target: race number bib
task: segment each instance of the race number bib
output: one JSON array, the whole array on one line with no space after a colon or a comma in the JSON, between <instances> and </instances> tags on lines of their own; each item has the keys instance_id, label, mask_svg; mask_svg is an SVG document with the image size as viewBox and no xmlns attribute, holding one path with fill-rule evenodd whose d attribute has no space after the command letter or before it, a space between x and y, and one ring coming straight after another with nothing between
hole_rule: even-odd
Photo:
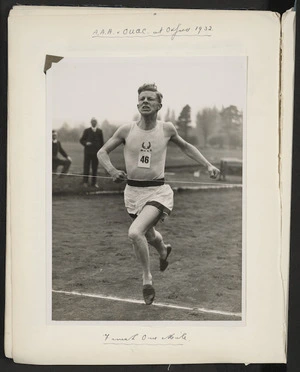
<instances>
[{"instance_id":1,"label":"race number bib","mask_svg":"<svg viewBox=\"0 0 300 372\"><path fill-rule=\"evenodd\" d=\"M139 154L138 163L138 167L141 168L150 168L151 162L151 153L150 151L148 152L140 150Z\"/></svg>"}]
</instances>

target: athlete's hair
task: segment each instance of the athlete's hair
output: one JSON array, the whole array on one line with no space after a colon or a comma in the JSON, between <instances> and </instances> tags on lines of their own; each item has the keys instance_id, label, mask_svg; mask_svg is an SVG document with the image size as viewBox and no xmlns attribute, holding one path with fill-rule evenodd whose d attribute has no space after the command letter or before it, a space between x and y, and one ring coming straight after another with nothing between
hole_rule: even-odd
<instances>
[{"instance_id":1,"label":"athlete's hair","mask_svg":"<svg viewBox=\"0 0 300 372\"><path fill-rule=\"evenodd\" d=\"M155 83L146 83L139 87L138 91L138 95L143 92L146 91L151 91L156 93L157 98L159 102L160 103L161 103L163 96L157 89L157 85L156 87Z\"/></svg>"},{"instance_id":2,"label":"athlete's hair","mask_svg":"<svg viewBox=\"0 0 300 372\"><path fill-rule=\"evenodd\" d=\"M57 133L57 130L52 130L52 134L55 133Z\"/></svg>"}]
</instances>

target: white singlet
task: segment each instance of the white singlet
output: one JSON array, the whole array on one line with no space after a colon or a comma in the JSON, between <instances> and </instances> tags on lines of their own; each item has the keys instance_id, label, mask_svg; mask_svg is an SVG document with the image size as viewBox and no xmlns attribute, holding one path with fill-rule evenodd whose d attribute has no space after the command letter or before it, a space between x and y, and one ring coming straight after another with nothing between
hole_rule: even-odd
<instances>
[{"instance_id":1,"label":"white singlet","mask_svg":"<svg viewBox=\"0 0 300 372\"><path fill-rule=\"evenodd\" d=\"M135 121L131 126L130 131L125 140L124 154L127 176L128 180L143 181L150 181L164 178L164 172L167 148L169 138L165 136L163 128L164 123L158 120L156 127L151 130L144 130L139 128ZM134 215L138 215L147 203L154 205L162 212L161 217L162 219L171 212L173 205L173 192L170 186L166 184L160 186L144 187L139 187L131 186L127 184L124 193L125 205L129 214Z\"/></svg>"},{"instance_id":2,"label":"white singlet","mask_svg":"<svg viewBox=\"0 0 300 372\"><path fill-rule=\"evenodd\" d=\"M126 139L125 139L124 154L126 169L128 179L135 180L152 180L159 179L164 177L164 172L166 156L167 146L169 138L165 137L163 127L164 123L158 120L156 127L150 130L144 130L139 128L135 121L131 126L130 131Z\"/></svg>"}]
</instances>

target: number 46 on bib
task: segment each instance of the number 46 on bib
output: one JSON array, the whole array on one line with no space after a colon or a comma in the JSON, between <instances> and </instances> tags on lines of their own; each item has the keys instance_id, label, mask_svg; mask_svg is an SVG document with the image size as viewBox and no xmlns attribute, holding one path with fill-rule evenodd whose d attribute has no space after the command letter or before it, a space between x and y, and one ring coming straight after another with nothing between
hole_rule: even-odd
<instances>
[{"instance_id":1,"label":"number 46 on bib","mask_svg":"<svg viewBox=\"0 0 300 372\"><path fill-rule=\"evenodd\" d=\"M139 153L138 163L138 167L141 168L150 168L151 162L151 152L147 152L141 151Z\"/></svg>"}]
</instances>

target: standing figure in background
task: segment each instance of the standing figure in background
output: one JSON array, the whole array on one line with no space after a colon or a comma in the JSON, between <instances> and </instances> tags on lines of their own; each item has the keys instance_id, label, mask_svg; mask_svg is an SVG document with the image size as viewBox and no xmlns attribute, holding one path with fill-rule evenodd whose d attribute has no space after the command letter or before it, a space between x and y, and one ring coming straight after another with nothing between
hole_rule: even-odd
<instances>
[{"instance_id":1,"label":"standing figure in background","mask_svg":"<svg viewBox=\"0 0 300 372\"><path fill-rule=\"evenodd\" d=\"M60 141L58 141L58 134L56 130L52 130L52 172L56 173L58 166L62 166L63 167L61 173L60 178L62 174L67 174L69 169L72 162L72 160L67 154L64 149L63 149ZM64 159L59 158L58 156L59 152L64 158Z\"/></svg>"},{"instance_id":2,"label":"standing figure in background","mask_svg":"<svg viewBox=\"0 0 300 372\"><path fill-rule=\"evenodd\" d=\"M88 187L88 180L89 176L90 166L92 167L92 177L91 186L98 188L98 185L96 181L98 162L97 153L104 144L103 138L103 134L101 129L97 127L97 121L94 117L91 120L91 127L84 130L81 139L80 137L80 142L84 147L84 156L83 175L84 173L83 179L83 183L84 187Z\"/></svg>"}]
</instances>

